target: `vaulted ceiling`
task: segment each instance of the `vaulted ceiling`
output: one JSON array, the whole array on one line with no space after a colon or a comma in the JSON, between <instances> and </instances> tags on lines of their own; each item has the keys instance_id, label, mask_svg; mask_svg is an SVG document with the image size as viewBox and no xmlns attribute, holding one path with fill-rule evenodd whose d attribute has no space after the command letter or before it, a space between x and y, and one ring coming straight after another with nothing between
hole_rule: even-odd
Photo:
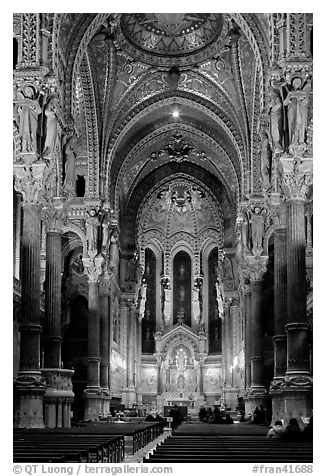
<instances>
[{"instance_id":1,"label":"vaulted ceiling","mask_svg":"<svg viewBox=\"0 0 326 476\"><path fill-rule=\"evenodd\" d=\"M210 187L222 210L228 229L228 243L232 244L231 222L235 220L237 205L248 193L260 192L257 118L265 99L265 71L268 65L266 16L253 14L195 14L191 13L169 14L63 14L57 19L59 67L63 70L64 102L66 113L72 116L78 132L80 161L88 163L88 173L93 175L90 182L94 190L100 187L123 223L135 224L139 205L149 188L178 172L182 172ZM126 247L132 246L133 235Z\"/></svg>"}]
</instances>

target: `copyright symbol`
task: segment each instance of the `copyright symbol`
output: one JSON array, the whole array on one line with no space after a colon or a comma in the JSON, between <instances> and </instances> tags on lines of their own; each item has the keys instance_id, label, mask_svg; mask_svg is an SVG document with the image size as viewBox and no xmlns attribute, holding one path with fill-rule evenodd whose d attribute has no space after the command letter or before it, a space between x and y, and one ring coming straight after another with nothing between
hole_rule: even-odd
<instances>
[{"instance_id":1,"label":"copyright symbol","mask_svg":"<svg viewBox=\"0 0 326 476\"><path fill-rule=\"evenodd\" d=\"M22 467L19 465L15 465L13 468L13 472L16 474L20 474L22 471Z\"/></svg>"}]
</instances>

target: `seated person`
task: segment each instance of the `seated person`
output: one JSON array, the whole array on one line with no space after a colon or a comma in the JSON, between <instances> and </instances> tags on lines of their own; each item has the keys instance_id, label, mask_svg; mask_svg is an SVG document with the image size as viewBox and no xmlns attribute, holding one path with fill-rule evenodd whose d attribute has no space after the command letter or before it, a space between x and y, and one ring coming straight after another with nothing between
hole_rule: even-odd
<instances>
[{"instance_id":1,"label":"seated person","mask_svg":"<svg viewBox=\"0 0 326 476\"><path fill-rule=\"evenodd\" d=\"M153 422L155 421L155 417L151 414L148 414L145 419L145 421L149 422Z\"/></svg>"},{"instance_id":2,"label":"seated person","mask_svg":"<svg viewBox=\"0 0 326 476\"><path fill-rule=\"evenodd\" d=\"M299 424L296 418L292 418L289 420L289 424L285 427L285 430L281 438L287 441L298 441L302 439L302 432L300 428Z\"/></svg>"},{"instance_id":3,"label":"seated person","mask_svg":"<svg viewBox=\"0 0 326 476\"><path fill-rule=\"evenodd\" d=\"M225 423L228 424L233 424L234 422L231 416L229 416L231 415L227 413L225 419Z\"/></svg>"},{"instance_id":4,"label":"seated person","mask_svg":"<svg viewBox=\"0 0 326 476\"><path fill-rule=\"evenodd\" d=\"M285 428L284 428L281 420L277 420L274 424L269 430L266 436L269 438L277 439L281 438L285 430Z\"/></svg>"}]
</instances>

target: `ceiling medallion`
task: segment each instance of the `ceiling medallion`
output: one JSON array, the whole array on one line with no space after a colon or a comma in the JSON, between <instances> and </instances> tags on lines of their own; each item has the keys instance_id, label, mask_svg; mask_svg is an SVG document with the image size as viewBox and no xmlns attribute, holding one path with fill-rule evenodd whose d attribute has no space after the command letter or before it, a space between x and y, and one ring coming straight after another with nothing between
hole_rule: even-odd
<instances>
[{"instance_id":1,"label":"ceiling medallion","mask_svg":"<svg viewBox=\"0 0 326 476\"><path fill-rule=\"evenodd\" d=\"M227 26L221 13L136 13L132 14L122 14L117 38L119 46L135 59L147 63L163 66L171 66L176 64L183 66L198 63L216 54L225 44L227 36Z\"/></svg>"},{"instance_id":2,"label":"ceiling medallion","mask_svg":"<svg viewBox=\"0 0 326 476\"><path fill-rule=\"evenodd\" d=\"M207 158L204 151L200 151L192 146L187 142L183 138L182 134L175 133L171 141L163 148L158 151L154 151L149 158L151 160L155 160L164 158L168 158L173 161L182 162L189 159L191 155L195 157L199 157L205 159Z\"/></svg>"}]
</instances>

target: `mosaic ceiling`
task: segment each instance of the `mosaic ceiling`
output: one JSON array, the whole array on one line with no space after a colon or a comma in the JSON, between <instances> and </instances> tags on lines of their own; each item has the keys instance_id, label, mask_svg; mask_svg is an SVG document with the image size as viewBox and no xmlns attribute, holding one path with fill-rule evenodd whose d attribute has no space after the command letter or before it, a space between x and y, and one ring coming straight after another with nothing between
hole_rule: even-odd
<instances>
[{"instance_id":1,"label":"mosaic ceiling","mask_svg":"<svg viewBox=\"0 0 326 476\"><path fill-rule=\"evenodd\" d=\"M138 13L136 14L123 14L120 23L121 31L127 43L128 52L135 58L140 58L142 54L143 61L153 63L159 59L165 64L172 64L178 59L183 57L182 61L189 64L198 60L198 53L203 54L208 57L223 43L216 41L225 37L223 14L203 13Z\"/></svg>"}]
</instances>

